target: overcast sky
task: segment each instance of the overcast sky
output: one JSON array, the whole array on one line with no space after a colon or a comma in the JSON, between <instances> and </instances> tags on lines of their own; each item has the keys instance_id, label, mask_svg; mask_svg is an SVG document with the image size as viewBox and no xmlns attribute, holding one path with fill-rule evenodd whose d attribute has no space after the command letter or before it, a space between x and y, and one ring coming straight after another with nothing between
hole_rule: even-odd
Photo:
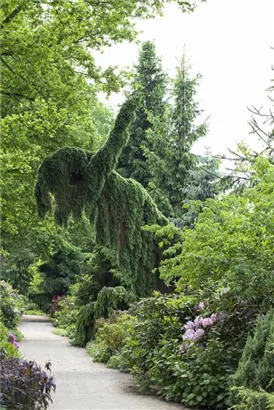
<instances>
[{"instance_id":1,"label":"overcast sky","mask_svg":"<svg viewBox=\"0 0 274 410\"><path fill-rule=\"evenodd\" d=\"M167 5L163 17L139 22L137 28L143 32L138 36L141 41L151 40L155 42L158 55L162 57L164 69L173 75L177 62L184 50L192 65L192 74L199 73L203 76L198 90L197 97L205 116L210 116L208 136L200 141L194 149L196 153L204 154L204 147L210 147L212 153L224 153L227 146L235 149L236 141L249 141L249 145L255 146L256 142L249 134L250 129L247 123L250 117L247 107L253 105L257 107L268 106L268 102L266 89L270 86L271 80L274 76L271 67L274 61L274 50L270 50L274 43L274 0L207 0L207 2L199 6L193 14L183 14L175 4ZM137 61L139 46L133 43L117 45L107 50L98 59L103 66L109 65L130 66ZM110 103L114 106L121 101L121 96L111 96Z\"/></svg>"}]
</instances>

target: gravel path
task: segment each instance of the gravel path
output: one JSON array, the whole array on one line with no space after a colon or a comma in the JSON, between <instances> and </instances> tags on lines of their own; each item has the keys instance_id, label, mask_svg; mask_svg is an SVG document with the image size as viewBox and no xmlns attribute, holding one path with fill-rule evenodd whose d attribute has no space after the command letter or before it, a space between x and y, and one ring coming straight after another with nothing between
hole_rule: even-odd
<instances>
[{"instance_id":1,"label":"gravel path","mask_svg":"<svg viewBox=\"0 0 274 410\"><path fill-rule=\"evenodd\" d=\"M179 405L162 401L155 397L142 395L134 392L132 379L130 375L121 373L115 370L106 368L106 366L93 362L84 349L71 346L66 338L53 334L51 323L46 318L35 316L30 316L24 315L21 321L20 330L26 335L21 343L20 341L20 350L24 357L30 360L34 360L42 366L49 359L52 363L52 372L55 378L57 386L57 390L53 397L53 403L50 407L50 410L56 409L71 410L102 410L106 409L119 410L173 410L183 410L183 407Z\"/></svg>"}]
</instances>

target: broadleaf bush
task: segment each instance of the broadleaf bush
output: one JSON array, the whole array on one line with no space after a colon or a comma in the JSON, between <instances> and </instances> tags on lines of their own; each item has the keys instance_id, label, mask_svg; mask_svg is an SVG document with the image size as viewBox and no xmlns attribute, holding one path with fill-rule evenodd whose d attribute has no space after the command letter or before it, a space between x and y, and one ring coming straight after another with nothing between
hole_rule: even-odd
<instances>
[{"instance_id":1,"label":"broadleaf bush","mask_svg":"<svg viewBox=\"0 0 274 410\"><path fill-rule=\"evenodd\" d=\"M0 358L1 370L0 382L1 390L1 405L8 410L38 410L47 409L49 405L52 401L51 394L56 388L53 377L46 370L50 371L50 363L47 363L44 370L34 361L21 360L20 358L10 358L6 359Z\"/></svg>"}]
</instances>

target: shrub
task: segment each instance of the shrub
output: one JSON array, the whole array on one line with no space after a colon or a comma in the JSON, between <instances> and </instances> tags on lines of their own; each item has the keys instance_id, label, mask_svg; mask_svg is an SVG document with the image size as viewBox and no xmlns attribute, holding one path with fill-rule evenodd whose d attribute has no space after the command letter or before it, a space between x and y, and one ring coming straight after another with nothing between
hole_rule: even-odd
<instances>
[{"instance_id":1,"label":"shrub","mask_svg":"<svg viewBox=\"0 0 274 410\"><path fill-rule=\"evenodd\" d=\"M87 346L88 353L92 356L95 361L106 363L111 367L120 368L124 370L122 362L120 362L120 354L121 350L125 344L126 339L130 332L132 327L136 320L136 318L128 314L122 313L113 315L110 319L100 319L96 321L95 327L97 331L94 341L90 342Z\"/></svg>"},{"instance_id":2,"label":"shrub","mask_svg":"<svg viewBox=\"0 0 274 410\"><path fill-rule=\"evenodd\" d=\"M129 369L141 390L154 390L167 400L173 400L189 406L197 406L209 409L222 409L227 408L230 377L237 367L244 343L243 333L238 332L246 317L243 311L236 309L234 313L228 315L211 313L209 306L196 305L197 299L182 295L162 296L156 293L155 297L144 299L132 308L137 320L133 325L122 349L121 356L121 361L124 367Z\"/></svg>"},{"instance_id":3,"label":"shrub","mask_svg":"<svg viewBox=\"0 0 274 410\"><path fill-rule=\"evenodd\" d=\"M75 302L75 296L66 296L65 298L59 299L58 304L59 305L57 310L55 310L53 325L59 328L59 334L62 336L67 336L71 338L75 336L76 323L76 319L78 312L79 307L76 307Z\"/></svg>"},{"instance_id":4,"label":"shrub","mask_svg":"<svg viewBox=\"0 0 274 410\"><path fill-rule=\"evenodd\" d=\"M255 331L253 336L250 335L247 339L238 368L236 372L231 379L231 393L230 400L236 409L245 408L253 408L265 405L269 402L272 396L268 394L274 392L274 313L271 311L263 317L259 317ZM247 392L253 390L253 394L249 396Z\"/></svg>"},{"instance_id":5,"label":"shrub","mask_svg":"<svg viewBox=\"0 0 274 410\"><path fill-rule=\"evenodd\" d=\"M261 389L259 390L255 390L247 389L243 387L235 387L231 389L236 392L239 402L231 407L230 406L230 410L274 410L274 395L267 392Z\"/></svg>"},{"instance_id":6,"label":"shrub","mask_svg":"<svg viewBox=\"0 0 274 410\"><path fill-rule=\"evenodd\" d=\"M15 342L16 342L16 338L14 337L11 338L11 335L9 331L4 325L3 323L0 323L0 357L4 358L19 357L18 347Z\"/></svg>"},{"instance_id":7,"label":"shrub","mask_svg":"<svg viewBox=\"0 0 274 410\"><path fill-rule=\"evenodd\" d=\"M193 318L195 302L189 299L176 296L170 297L165 297L155 292L155 297L147 298L142 300L135 305L131 310L137 319L127 340L123 351L124 365L132 371L136 379L144 385L148 376L150 370L153 365L153 358L161 344L169 343L171 353L172 349L171 345L175 343L179 345L182 341L182 329L185 322ZM147 388L152 383L148 380Z\"/></svg>"},{"instance_id":8,"label":"shrub","mask_svg":"<svg viewBox=\"0 0 274 410\"><path fill-rule=\"evenodd\" d=\"M19 325L20 316L23 310L22 302L23 302L22 296L18 294L18 292L12 288L9 284L2 280L0 283L1 305L0 306L0 318L2 323L9 329L15 328Z\"/></svg>"},{"instance_id":9,"label":"shrub","mask_svg":"<svg viewBox=\"0 0 274 410\"><path fill-rule=\"evenodd\" d=\"M103 286L96 296L96 300L81 306L76 317L76 324L74 344L80 346L85 346L95 334L95 328L94 328L96 319L101 318L109 318L117 309L122 311L127 310L134 299L133 293L122 286L109 287ZM79 296L78 298L77 297L79 303Z\"/></svg>"},{"instance_id":10,"label":"shrub","mask_svg":"<svg viewBox=\"0 0 274 410\"><path fill-rule=\"evenodd\" d=\"M61 310L62 306L62 300L63 302L66 298L66 296L53 296L52 299L52 303L48 306L47 311L47 312L50 316L54 318L56 316L57 312Z\"/></svg>"},{"instance_id":11,"label":"shrub","mask_svg":"<svg viewBox=\"0 0 274 410\"><path fill-rule=\"evenodd\" d=\"M13 358L5 359L1 358L1 374L0 378L1 392L1 406L5 406L6 410L36 410L47 409L51 401L52 403L51 394L56 388L53 377L49 375L46 371L42 371L40 367L33 361L28 361L17 358ZM50 370L50 363L46 363L45 369Z\"/></svg>"}]
</instances>

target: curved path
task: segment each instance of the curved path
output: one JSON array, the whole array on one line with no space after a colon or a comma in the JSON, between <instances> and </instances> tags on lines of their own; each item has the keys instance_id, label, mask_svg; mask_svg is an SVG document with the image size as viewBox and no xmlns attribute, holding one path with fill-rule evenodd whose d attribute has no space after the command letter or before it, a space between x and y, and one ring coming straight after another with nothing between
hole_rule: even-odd
<instances>
[{"instance_id":1,"label":"curved path","mask_svg":"<svg viewBox=\"0 0 274 410\"><path fill-rule=\"evenodd\" d=\"M44 363L49 359L52 364L52 372L55 378L57 386L57 392L52 395L53 399L53 403L50 407L51 410L55 409L72 410L102 410L106 409L119 410L183 410L183 407L179 405L162 401L154 397L141 395L133 391L132 383L133 384L131 376L112 369L108 369L104 365L93 362L84 349L71 346L67 338L55 335L51 324L46 318L42 317L24 315L21 321L20 329L24 334L24 338L20 344L20 350L24 357L30 360L34 360L43 367Z\"/></svg>"}]
</instances>

